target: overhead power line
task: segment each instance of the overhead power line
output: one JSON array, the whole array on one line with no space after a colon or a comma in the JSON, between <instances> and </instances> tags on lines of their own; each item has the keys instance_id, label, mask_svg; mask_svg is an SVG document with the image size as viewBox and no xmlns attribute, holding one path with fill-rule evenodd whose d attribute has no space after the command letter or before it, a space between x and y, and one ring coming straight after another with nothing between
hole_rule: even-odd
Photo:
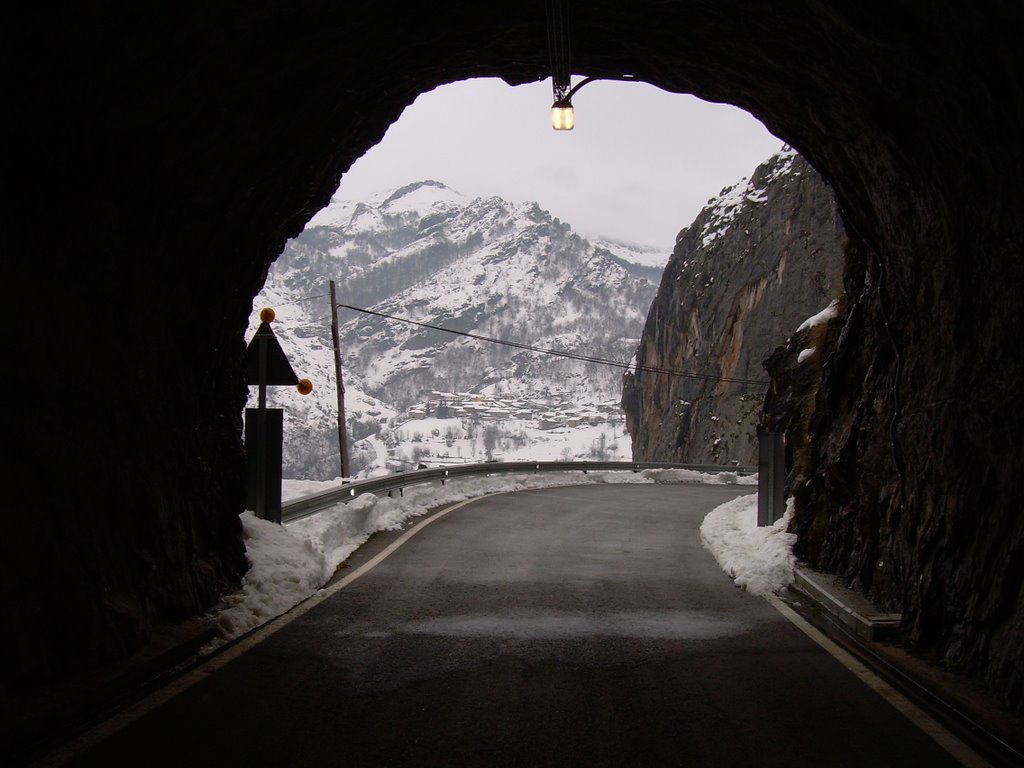
<instances>
[{"instance_id":1,"label":"overhead power line","mask_svg":"<svg viewBox=\"0 0 1024 768\"><path fill-rule=\"evenodd\" d=\"M337 304L337 308L343 308L389 320L392 320L485 342L507 346L526 351L560 357L579 361L616 367L632 372L639 371L676 377L761 387L767 386L768 381L700 374L687 372L656 366L644 366L559 350L539 347L531 345L448 328L368 309L345 304Z\"/></svg>"}]
</instances>

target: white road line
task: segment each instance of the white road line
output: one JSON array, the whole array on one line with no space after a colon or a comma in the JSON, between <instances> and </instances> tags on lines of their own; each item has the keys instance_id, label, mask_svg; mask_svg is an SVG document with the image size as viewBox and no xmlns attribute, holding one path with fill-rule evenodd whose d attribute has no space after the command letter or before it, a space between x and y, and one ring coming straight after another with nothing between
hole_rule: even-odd
<instances>
[{"instance_id":1,"label":"white road line","mask_svg":"<svg viewBox=\"0 0 1024 768\"><path fill-rule=\"evenodd\" d=\"M853 656L813 626L775 595L766 595L765 599L808 637L821 647L917 726L953 757L969 768L992 768L991 764L982 758L962 741L936 721L923 710L891 686Z\"/></svg>"},{"instance_id":2,"label":"white road line","mask_svg":"<svg viewBox=\"0 0 1024 768\"><path fill-rule=\"evenodd\" d=\"M90 749L213 674L321 603L369 572L425 528L450 513L472 502L505 492L501 492L464 500L447 507L420 521L370 560L342 579L319 591L287 612L273 619L200 665L139 702L123 710L84 734L33 764L41 768L51 768L64 765L83 752Z\"/></svg>"}]
</instances>

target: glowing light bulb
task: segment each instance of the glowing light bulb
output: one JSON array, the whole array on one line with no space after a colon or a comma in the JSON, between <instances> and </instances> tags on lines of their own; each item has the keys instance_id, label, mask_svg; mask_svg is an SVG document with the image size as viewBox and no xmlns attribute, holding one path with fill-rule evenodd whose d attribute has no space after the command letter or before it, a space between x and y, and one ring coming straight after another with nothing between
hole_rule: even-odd
<instances>
[{"instance_id":1,"label":"glowing light bulb","mask_svg":"<svg viewBox=\"0 0 1024 768\"><path fill-rule=\"evenodd\" d=\"M572 130L574 127L574 110L571 103L557 103L552 106L551 114L552 126L555 130Z\"/></svg>"}]
</instances>

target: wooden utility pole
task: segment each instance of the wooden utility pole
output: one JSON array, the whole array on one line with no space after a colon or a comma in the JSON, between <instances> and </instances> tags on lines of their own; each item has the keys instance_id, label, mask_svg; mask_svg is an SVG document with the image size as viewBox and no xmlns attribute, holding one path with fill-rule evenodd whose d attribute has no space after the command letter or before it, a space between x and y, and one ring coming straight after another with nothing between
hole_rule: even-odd
<instances>
[{"instance_id":1,"label":"wooden utility pole","mask_svg":"<svg viewBox=\"0 0 1024 768\"><path fill-rule=\"evenodd\" d=\"M338 432L341 467L341 476L344 480L350 477L350 460L347 436L344 400L344 392L337 312L337 307L335 281L330 280L330 296L335 369L337 384L338 416Z\"/></svg>"}]
</instances>

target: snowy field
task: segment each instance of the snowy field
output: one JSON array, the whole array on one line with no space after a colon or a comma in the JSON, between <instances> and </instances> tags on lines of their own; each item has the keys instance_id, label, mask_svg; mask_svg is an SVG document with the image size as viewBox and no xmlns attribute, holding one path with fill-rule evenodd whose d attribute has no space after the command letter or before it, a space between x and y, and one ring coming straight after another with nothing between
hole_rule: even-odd
<instances>
[{"instance_id":1,"label":"snowy field","mask_svg":"<svg viewBox=\"0 0 1024 768\"><path fill-rule=\"evenodd\" d=\"M238 592L227 597L212 615L220 636L203 650L205 654L279 616L316 593L328 583L339 566L375 532L400 529L411 520L426 515L430 509L490 494L570 484L682 482L751 485L755 491L720 506L707 515L701 526L701 540L737 585L757 595L780 590L792 582L794 561L792 549L795 536L786 532L791 510L773 527L757 527L757 476L741 476L734 473L705 474L687 470L661 469L632 472L534 474L457 478L440 487L424 485L407 489L404 496L395 498L368 494L283 526L259 519L248 510L242 516L247 554L251 566ZM283 496L286 501L335 487L335 482L305 481L284 481Z\"/></svg>"},{"instance_id":2,"label":"snowy field","mask_svg":"<svg viewBox=\"0 0 1024 768\"><path fill-rule=\"evenodd\" d=\"M428 417L423 419L409 420L356 443L354 448L367 457L368 466L360 474L360 478L377 476L398 469L416 468L420 463L430 467L466 463L477 463L493 459L501 461L560 461L585 460L630 461L632 454L630 437L625 431L625 420L541 429L535 420L504 419L499 421Z\"/></svg>"}]
</instances>

